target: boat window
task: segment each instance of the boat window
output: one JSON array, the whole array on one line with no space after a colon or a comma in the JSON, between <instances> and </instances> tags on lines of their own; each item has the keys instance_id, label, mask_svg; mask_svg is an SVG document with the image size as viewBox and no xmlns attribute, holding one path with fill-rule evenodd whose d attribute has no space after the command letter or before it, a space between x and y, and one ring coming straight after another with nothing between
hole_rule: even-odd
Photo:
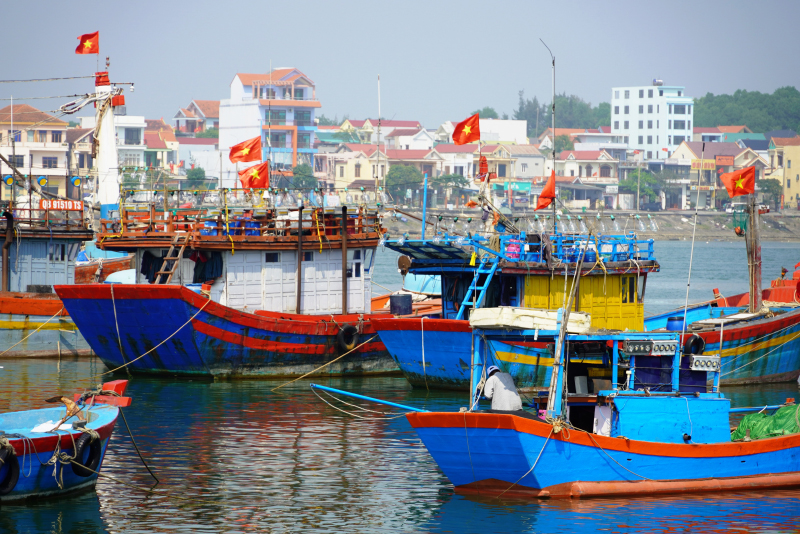
<instances>
[{"instance_id":1,"label":"boat window","mask_svg":"<svg viewBox=\"0 0 800 534\"><path fill-rule=\"evenodd\" d=\"M629 292L631 303L635 303L637 298L636 277L632 275L629 279Z\"/></svg>"},{"instance_id":2,"label":"boat window","mask_svg":"<svg viewBox=\"0 0 800 534\"><path fill-rule=\"evenodd\" d=\"M314 253L312 252L304 252L303 259L304 262L309 262L314 260Z\"/></svg>"},{"instance_id":3,"label":"boat window","mask_svg":"<svg viewBox=\"0 0 800 534\"><path fill-rule=\"evenodd\" d=\"M365 251L364 270L367 273L371 272L373 259L374 258L373 249L368 249Z\"/></svg>"},{"instance_id":4,"label":"boat window","mask_svg":"<svg viewBox=\"0 0 800 534\"><path fill-rule=\"evenodd\" d=\"M66 246L63 244L49 244L49 261L63 261L66 256Z\"/></svg>"},{"instance_id":5,"label":"boat window","mask_svg":"<svg viewBox=\"0 0 800 534\"><path fill-rule=\"evenodd\" d=\"M73 261L75 260L80 249L80 243L71 243L68 248L68 261Z\"/></svg>"},{"instance_id":6,"label":"boat window","mask_svg":"<svg viewBox=\"0 0 800 534\"><path fill-rule=\"evenodd\" d=\"M643 302L644 290L646 275L641 275L643 276L637 276L638 283L638 287L637 302Z\"/></svg>"},{"instance_id":7,"label":"boat window","mask_svg":"<svg viewBox=\"0 0 800 534\"><path fill-rule=\"evenodd\" d=\"M280 261L280 253L274 252L269 252L265 254L265 262L268 263L279 263Z\"/></svg>"}]
</instances>

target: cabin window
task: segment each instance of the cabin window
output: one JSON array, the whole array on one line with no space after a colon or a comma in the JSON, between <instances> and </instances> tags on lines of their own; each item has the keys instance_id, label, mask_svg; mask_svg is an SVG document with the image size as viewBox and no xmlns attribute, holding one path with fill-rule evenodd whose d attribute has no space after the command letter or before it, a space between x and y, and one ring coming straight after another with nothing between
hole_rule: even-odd
<instances>
[{"instance_id":1,"label":"cabin window","mask_svg":"<svg viewBox=\"0 0 800 534\"><path fill-rule=\"evenodd\" d=\"M361 278L361 270L362 262L361 249L355 250L349 250L347 254L348 259L347 266L347 278Z\"/></svg>"},{"instance_id":2,"label":"cabin window","mask_svg":"<svg viewBox=\"0 0 800 534\"><path fill-rule=\"evenodd\" d=\"M636 280L637 276L624 276L621 281L622 303L634 303L638 302Z\"/></svg>"},{"instance_id":3,"label":"cabin window","mask_svg":"<svg viewBox=\"0 0 800 534\"><path fill-rule=\"evenodd\" d=\"M306 262L312 262L314 259L314 252L303 252L303 261Z\"/></svg>"},{"instance_id":4,"label":"cabin window","mask_svg":"<svg viewBox=\"0 0 800 534\"><path fill-rule=\"evenodd\" d=\"M364 263L364 272L367 273L371 271L373 258L374 258L373 249L366 249L364 256L365 256Z\"/></svg>"},{"instance_id":5,"label":"cabin window","mask_svg":"<svg viewBox=\"0 0 800 534\"><path fill-rule=\"evenodd\" d=\"M276 252L269 252L265 254L265 262L268 263L279 263L280 261L280 253Z\"/></svg>"},{"instance_id":6,"label":"cabin window","mask_svg":"<svg viewBox=\"0 0 800 534\"><path fill-rule=\"evenodd\" d=\"M66 257L66 248L64 244L50 244L49 249L49 261L63 261Z\"/></svg>"}]
</instances>

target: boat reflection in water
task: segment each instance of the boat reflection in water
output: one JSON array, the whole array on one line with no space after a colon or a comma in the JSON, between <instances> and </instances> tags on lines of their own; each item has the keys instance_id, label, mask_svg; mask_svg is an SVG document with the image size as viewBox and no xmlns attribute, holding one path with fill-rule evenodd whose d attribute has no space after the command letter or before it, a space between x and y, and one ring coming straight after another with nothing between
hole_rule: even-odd
<instances>
[{"instance_id":1,"label":"boat reflection in water","mask_svg":"<svg viewBox=\"0 0 800 534\"><path fill-rule=\"evenodd\" d=\"M81 494L62 499L53 499L37 502L26 502L22 504L4 504L0 513L0 532L7 534L46 533L51 534L86 534L105 533L111 531L110 524L105 521L102 513L100 499L94 491L88 491Z\"/></svg>"}]
</instances>

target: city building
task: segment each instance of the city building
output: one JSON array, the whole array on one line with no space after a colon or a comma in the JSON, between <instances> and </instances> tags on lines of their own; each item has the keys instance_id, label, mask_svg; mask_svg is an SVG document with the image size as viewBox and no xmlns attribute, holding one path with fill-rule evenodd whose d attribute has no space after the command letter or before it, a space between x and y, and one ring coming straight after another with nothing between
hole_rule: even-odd
<instances>
[{"instance_id":1,"label":"city building","mask_svg":"<svg viewBox=\"0 0 800 534\"><path fill-rule=\"evenodd\" d=\"M543 151L545 150L550 151L553 149L553 140L554 136L552 127L547 127L538 137L538 148ZM555 128L555 137L560 137L564 136L570 139L573 135L585 133L587 130L584 128Z\"/></svg>"},{"instance_id":2,"label":"city building","mask_svg":"<svg viewBox=\"0 0 800 534\"><path fill-rule=\"evenodd\" d=\"M518 180L530 181L535 177L544 175L545 162L545 158L535 145L503 145L503 149L509 154L512 167L511 172L512 176Z\"/></svg>"},{"instance_id":3,"label":"city building","mask_svg":"<svg viewBox=\"0 0 800 534\"><path fill-rule=\"evenodd\" d=\"M562 151L557 157L555 164L556 175L562 176L583 178L586 183L594 182L601 183L617 183L619 179L618 169L619 161L604 150L588 151L573 151ZM553 166L553 159L545 159L546 174L552 172Z\"/></svg>"},{"instance_id":4,"label":"city building","mask_svg":"<svg viewBox=\"0 0 800 534\"><path fill-rule=\"evenodd\" d=\"M146 123L144 116L130 116L122 114L115 109L113 118L117 143L119 163L120 167L144 167L146 146L144 139L144 134ZM87 117L80 117L80 127L94 129L96 124L96 119L94 115Z\"/></svg>"},{"instance_id":5,"label":"city building","mask_svg":"<svg viewBox=\"0 0 800 534\"><path fill-rule=\"evenodd\" d=\"M528 144L527 129L527 120L491 119L479 119L479 125L482 142L492 144ZM446 121L440 125L434 133L434 137L437 143L453 143L452 134L459 121Z\"/></svg>"},{"instance_id":6,"label":"city building","mask_svg":"<svg viewBox=\"0 0 800 534\"><path fill-rule=\"evenodd\" d=\"M388 148L392 149L421 150L425 149L429 150L433 148L434 144L434 137L431 133L424 129L405 129L397 128L385 136L384 139Z\"/></svg>"},{"instance_id":7,"label":"city building","mask_svg":"<svg viewBox=\"0 0 800 534\"><path fill-rule=\"evenodd\" d=\"M397 129L414 130L418 130L422 129L422 125L418 121L398 120L374 119L356 120L352 120L346 119L340 126L340 131L355 131L362 143L367 144L374 144L378 142L378 129L380 125L380 144L385 143L387 136Z\"/></svg>"},{"instance_id":8,"label":"city building","mask_svg":"<svg viewBox=\"0 0 800 534\"><path fill-rule=\"evenodd\" d=\"M772 169L772 174L767 177L779 180L783 187L783 209L800 209L800 137L790 137L786 138L772 137L769 146L769 156Z\"/></svg>"},{"instance_id":9,"label":"city building","mask_svg":"<svg viewBox=\"0 0 800 534\"><path fill-rule=\"evenodd\" d=\"M179 143L173 130L163 119L151 120L146 119L144 136L146 148L145 153L145 166L149 168L156 168L167 169L177 162L177 155L179 147Z\"/></svg>"},{"instance_id":10,"label":"city building","mask_svg":"<svg viewBox=\"0 0 800 534\"><path fill-rule=\"evenodd\" d=\"M627 153L628 145L625 136L611 133L611 126L604 126L597 129L588 129L582 132L570 134L575 151L604 151L621 162L627 161Z\"/></svg>"},{"instance_id":11,"label":"city building","mask_svg":"<svg viewBox=\"0 0 800 534\"><path fill-rule=\"evenodd\" d=\"M70 171L69 166L68 144L66 137L68 123L26 104L13 104L0 109L0 151L21 173L37 178L44 175L47 181L43 189L52 193L66 195L67 177ZM4 162L0 161L0 177L11 173L11 169ZM2 189L2 199L9 199L11 187L4 185Z\"/></svg>"},{"instance_id":12,"label":"city building","mask_svg":"<svg viewBox=\"0 0 800 534\"><path fill-rule=\"evenodd\" d=\"M262 159L270 159L277 168L290 168L302 164L307 164L314 168L316 126L315 113L322 106L316 97L314 82L296 68L277 68L268 73L260 74L236 73L230 85L230 99L220 100L219 113L219 145L224 154L234 145L257 136L262 137ZM222 187L235 187L239 184L237 171L246 168L248 164L231 164L228 158L222 157Z\"/></svg>"},{"instance_id":13,"label":"city building","mask_svg":"<svg viewBox=\"0 0 800 534\"><path fill-rule=\"evenodd\" d=\"M442 158L442 174L458 174L463 176L472 178L476 174L475 169L476 159L479 149L478 144L468 144L460 145L441 143L436 145L435 149Z\"/></svg>"},{"instance_id":14,"label":"city building","mask_svg":"<svg viewBox=\"0 0 800 534\"><path fill-rule=\"evenodd\" d=\"M666 159L669 153L683 142L692 140L693 99L685 95L685 88L681 86L664 86L660 80L654 80L651 86L621 87L612 87L611 113L612 133L626 137L629 149L639 150L647 160L656 159Z\"/></svg>"},{"instance_id":15,"label":"city building","mask_svg":"<svg viewBox=\"0 0 800 534\"><path fill-rule=\"evenodd\" d=\"M214 128L219 128L219 118L220 100L194 100L185 108L181 108L176 114L173 119L176 125L176 130L179 135L186 136L193 136L197 133Z\"/></svg>"}]
</instances>

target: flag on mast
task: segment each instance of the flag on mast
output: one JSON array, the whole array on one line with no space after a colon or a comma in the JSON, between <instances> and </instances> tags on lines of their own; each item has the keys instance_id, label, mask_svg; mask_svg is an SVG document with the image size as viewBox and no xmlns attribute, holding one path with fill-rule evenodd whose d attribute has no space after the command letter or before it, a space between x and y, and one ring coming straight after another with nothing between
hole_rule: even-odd
<instances>
[{"instance_id":1,"label":"flag on mast","mask_svg":"<svg viewBox=\"0 0 800 534\"><path fill-rule=\"evenodd\" d=\"M81 35L79 38L79 44L75 51L76 54L99 54L99 31L93 33Z\"/></svg>"},{"instance_id":2,"label":"flag on mast","mask_svg":"<svg viewBox=\"0 0 800 534\"><path fill-rule=\"evenodd\" d=\"M261 136L258 136L242 142L231 147L229 158L232 163L239 162L261 161L262 157L262 153Z\"/></svg>"},{"instance_id":3,"label":"flag on mast","mask_svg":"<svg viewBox=\"0 0 800 534\"><path fill-rule=\"evenodd\" d=\"M269 161L249 167L249 168L239 171L239 177L242 184L243 188L247 189L252 188L263 189L269 187Z\"/></svg>"},{"instance_id":4,"label":"flag on mast","mask_svg":"<svg viewBox=\"0 0 800 534\"><path fill-rule=\"evenodd\" d=\"M753 194L755 190L755 167L752 166L730 173L721 174L720 179L726 188L730 198L742 195Z\"/></svg>"},{"instance_id":5,"label":"flag on mast","mask_svg":"<svg viewBox=\"0 0 800 534\"><path fill-rule=\"evenodd\" d=\"M555 198L555 170L553 170L551 176L546 183L542 191L538 198L537 205L534 211L548 207L552 202Z\"/></svg>"},{"instance_id":6,"label":"flag on mast","mask_svg":"<svg viewBox=\"0 0 800 534\"><path fill-rule=\"evenodd\" d=\"M480 141L479 114L476 114L457 124L452 135L454 144L461 145L476 141Z\"/></svg>"}]
</instances>

